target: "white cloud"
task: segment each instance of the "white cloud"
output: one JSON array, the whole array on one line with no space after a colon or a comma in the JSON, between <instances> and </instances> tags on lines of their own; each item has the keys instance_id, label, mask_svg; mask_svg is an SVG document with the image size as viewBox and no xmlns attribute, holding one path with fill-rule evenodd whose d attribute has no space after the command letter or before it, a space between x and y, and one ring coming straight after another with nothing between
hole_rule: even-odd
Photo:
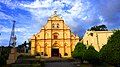
<instances>
[{"instance_id":1,"label":"white cloud","mask_svg":"<svg viewBox=\"0 0 120 67\"><path fill-rule=\"evenodd\" d=\"M75 27L77 25L72 26L74 25L71 25L71 23L75 23L74 18L77 18L80 14L82 10L82 5L81 0L77 1L65 0L57 1L53 2L52 0L45 0L43 1L37 0L29 4L21 4L22 7L23 5L23 9L24 7L27 11L31 12L32 16L37 22L41 22L42 24L45 23L42 18L49 17L51 16L55 9L56 11L57 9L59 15L60 13L64 19L65 17L65 21L67 21L68 25ZM62 8L66 5L70 5L72 7L70 10L66 10L70 13L64 12L66 11Z\"/></svg>"},{"instance_id":2,"label":"white cloud","mask_svg":"<svg viewBox=\"0 0 120 67\"><path fill-rule=\"evenodd\" d=\"M18 32L24 32L28 30L25 28L15 28L15 31Z\"/></svg>"},{"instance_id":3,"label":"white cloud","mask_svg":"<svg viewBox=\"0 0 120 67\"><path fill-rule=\"evenodd\" d=\"M10 16L5 14L6 13L0 12L0 19L11 20L13 20L13 17Z\"/></svg>"},{"instance_id":4,"label":"white cloud","mask_svg":"<svg viewBox=\"0 0 120 67\"><path fill-rule=\"evenodd\" d=\"M79 16L80 16L80 14L82 10L82 5L81 0L77 1L67 0L54 1L53 3L53 0L42 0L44 1L37 0L33 1L35 2L27 3L20 3L22 4L18 3L13 4L16 5L16 6L12 6L15 8L17 6L17 8L23 9L29 11L31 13L32 17L33 18L30 18L35 20L35 22L39 22L42 26L43 25L46 23L47 19L47 17L50 17L54 11L55 10L57 10L59 15L60 13L68 25L72 28L76 27L77 26L77 22L73 19L76 18ZM62 8L66 6L65 5L68 5L72 7L70 10L66 10L70 13L64 12L66 11ZM10 3L10 2L9 0L6 4ZM17 4L19 4L19 8L18 5ZM71 24L75 23L74 24L74 25Z\"/></svg>"},{"instance_id":5,"label":"white cloud","mask_svg":"<svg viewBox=\"0 0 120 67\"><path fill-rule=\"evenodd\" d=\"M14 5L16 5L12 7L17 8L18 8L26 10L30 12L32 16L32 18L30 18L35 20L35 22L40 22L41 24L45 24L45 19L47 22L47 18L45 17L50 17L54 11L55 10L57 10L59 15L60 13L64 19L65 18L64 20L67 21L68 25L72 26L73 27L78 26L76 25L70 25L73 23L77 24L79 22L77 22L73 19L76 18L82 19L83 18L81 17L85 17L83 19L85 19L87 18L83 15L85 15L83 12L84 10L89 8L90 3L88 1L87 5L82 5L84 4L81 2L82 0L77 1L79 0L58 0L53 2L53 0L41 0L43 1L39 0L34 0L36 1L29 3L31 2L27 3L21 3L17 2L19 3L14 3ZM8 4L11 3L11 0L2 0L3 2L9 5L12 5L13 3L12 4ZM65 10L62 8L66 6L64 5L68 5L72 7L68 10L66 10ZM87 8L83 8L83 6L84 6ZM65 12L66 11L67 11L67 12ZM70 12L68 13L67 13L68 12Z\"/></svg>"},{"instance_id":6,"label":"white cloud","mask_svg":"<svg viewBox=\"0 0 120 67\"><path fill-rule=\"evenodd\" d=\"M77 1L79 0L60 0L52 2L54 1L52 0L45 0L39 1L41 0L34 0L36 1L29 3L31 2L27 3L20 3L18 2L12 3L11 0L2 0L2 3L4 3L8 6L10 6L10 8L15 9L13 8L18 8L24 10L25 10L31 13L32 17L31 19L36 20L33 22L40 22L38 23L32 23L31 28L35 28L30 30L28 29L26 28L28 27L22 28L24 27L18 27L16 28L16 32L21 32L22 34L23 35L17 37L24 40L27 40L33 33L34 35L36 31L37 33L39 29L37 28L41 28L38 26L41 26L45 24L47 20L47 17L49 17L53 14L54 10L57 10L58 14L60 14L66 22L67 25L71 27L70 28L74 30L74 28L75 30L77 26L78 27L79 22L78 22L73 18L77 18L82 19L80 18L85 16L82 15L84 15L82 11L84 11L85 8L83 8L83 3L82 5L81 0ZM1 30L4 32L10 32L11 30L11 29L5 27L5 28ZM25 19L24 16L22 16L18 14L19 18L23 20ZM65 5L69 5L71 7L68 9L63 7L67 6ZM30 31L33 30L35 31ZM88 4L87 6L89 6ZM83 18L85 19L87 18Z\"/></svg>"},{"instance_id":7,"label":"white cloud","mask_svg":"<svg viewBox=\"0 0 120 67\"><path fill-rule=\"evenodd\" d=\"M3 33L11 32L12 28L9 28L5 26L1 25L0 26L0 32L5 32ZM15 28L15 32L23 32L28 31L27 28Z\"/></svg>"},{"instance_id":8,"label":"white cloud","mask_svg":"<svg viewBox=\"0 0 120 67\"><path fill-rule=\"evenodd\" d=\"M81 19L84 20L85 20L89 17L86 16Z\"/></svg>"},{"instance_id":9,"label":"white cloud","mask_svg":"<svg viewBox=\"0 0 120 67\"><path fill-rule=\"evenodd\" d=\"M11 29L6 27L2 25L0 25L0 32L10 32L11 30Z\"/></svg>"},{"instance_id":10,"label":"white cloud","mask_svg":"<svg viewBox=\"0 0 120 67\"><path fill-rule=\"evenodd\" d=\"M104 18L101 16L99 16L99 20L102 22L104 22Z\"/></svg>"},{"instance_id":11,"label":"white cloud","mask_svg":"<svg viewBox=\"0 0 120 67\"><path fill-rule=\"evenodd\" d=\"M14 9L18 7L20 3L16 1L13 3L12 0L0 0L0 2L6 4L6 6L7 6L12 9Z\"/></svg>"},{"instance_id":12,"label":"white cloud","mask_svg":"<svg viewBox=\"0 0 120 67\"><path fill-rule=\"evenodd\" d=\"M75 2L75 3L71 9L69 11L73 14L71 15L77 16L81 13L82 9L82 3L80 2Z\"/></svg>"},{"instance_id":13,"label":"white cloud","mask_svg":"<svg viewBox=\"0 0 120 67\"><path fill-rule=\"evenodd\" d=\"M71 18L71 20L67 18L64 19L70 23L70 24L75 22L74 18L77 18L82 19L84 16L84 19L87 17L85 17L87 14L83 12L87 12L84 10L87 10L91 7L90 4L91 6L90 2L86 1L86 3L83 3L82 0L60 0L52 1L54 0L35 0L35 1L30 3L30 2L21 3L17 1L13 2L15 3L11 2L11 0L1 0L2 3L4 3L13 8L18 8L29 11L32 15L32 19L34 19L36 23L37 22L45 23L43 20L43 18L51 16L51 14L55 11L53 10L57 10L59 14L60 14L65 17L66 17L70 16ZM66 6L64 5L68 5L71 6L71 9L68 10L67 11L67 12L65 12L66 10L65 10L62 8ZM89 21L89 15L88 17L87 15L88 19L84 20L87 21L86 20ZM68 13L67 13L68 12L70 12ZM92 18L91 19L92 21Z\"/></svg>"},{"instance_id":14,"label":"white cloud","mask_svg":"<svg viewBox=\"0 0 120 67\"><path fill-rule=\"evenodd\" d=\"M28 4L22 4L20 5L31 9L34 8L34 9L37 8L41 8L42 7L47 8L51 6L52 2L52 0L47 0L43 1L37 0L32 3Z\"/></svg>"}]
</instances>

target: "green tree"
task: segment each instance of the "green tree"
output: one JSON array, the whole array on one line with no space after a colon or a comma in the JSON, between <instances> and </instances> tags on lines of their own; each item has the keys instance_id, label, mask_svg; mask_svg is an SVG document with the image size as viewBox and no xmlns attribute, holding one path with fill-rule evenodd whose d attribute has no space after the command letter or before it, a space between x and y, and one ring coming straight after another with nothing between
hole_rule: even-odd
<instances>
[{"instance_id":1,"label":"green tree","mask_svg":"<svg viewBox=\"0 0 120 67\"><path fill-rule=\"evenodd\" d=\"M17 50L17 52L22 53L24 53L24 45L22 44L23 45L18 45Z\"/></svg>"},{"instance_id":2,"label":"green tree","mask_svg":"<svg viewBox=\"0 0 120 67\"><path fill-rule=\"evenodd\" d=\"M6 60L8 59L10 51L12 47L9 46L7 47L2 46L1 48L0 46L1 50L0 53L1 51L0 58L0 66L2 66L6 65Z\"/></svg>"},{"instance_id":3,"label":"green tree","mask_svg":"<svg viewBox=\"0 0 120 67\"><path fill-rule=\"evenodd\" d=\"M28 48L27 45L30 44L25 41L23 44L19 45L18 44L17 50L19 53L23 53L28 52Z\"/></svg>"},{"instance_id":4,"label":"green tree","mask_svg":"<svg viewBox=\"0 0 120 67\"><path fill-rule=\"evenodd\" d=\"M28 44L29 46L28 48L30 51L31 47L31 41L29 41Z\"/></svg>"},{"instance_id":5,"label":"green tree","mask_svg":"<svg viewBox=\"0 0 120 67\"><path fill-rule=\"evenodd\" d=\"M104 46L103 47L100 51L100 56L101 60L102 60L108 63L118 66L120 66L120 30L118 30L114 32L112 36L111 34L111 36L108 40L107 44Z\"/></svg>"},{"instance_id":6,"label":"green tree","mask_svg":"<svg viewBox=\"0 0 120 67\"><path fill-rule=\"evenodd\" d=\"M27 47L27 42L25 41L23 45L25 46L23 47Z\"/></svg>"},{"instance_id":7,"label":"green tree","mask_svg":"<svg viewBox=\"0 0 120 67\"><path fill-rule=\"evenodd\" d=\"M101 25L97 26L94 26L87 30L94 31L107 31L108 30L106 26L107 25Z\"/></svg>"},{"instance_id":8,"label":"green tree","mask_svg":"<svg viewBox=\"0 0 120 67\"><path fill-rule=\"evenodd\" d=\"M88 61L90 63L94 64L98 62L99 60L99 52L96 51L93 46L89 46L84 55L84 60Z\"/></svg>"},{"instance_id":9,"label":"green tree","mask_svg":"<svg viewBox=\"0 0 120 67\"><path fill-rule=\"evenodd\" d=\"M73 58L76 58L81 60L82 62L84 59L84 55L86 50L86 46L82 43L78 42L77 45L76 45L74 50L72 54Z\"/></svg>"}]
</instances>

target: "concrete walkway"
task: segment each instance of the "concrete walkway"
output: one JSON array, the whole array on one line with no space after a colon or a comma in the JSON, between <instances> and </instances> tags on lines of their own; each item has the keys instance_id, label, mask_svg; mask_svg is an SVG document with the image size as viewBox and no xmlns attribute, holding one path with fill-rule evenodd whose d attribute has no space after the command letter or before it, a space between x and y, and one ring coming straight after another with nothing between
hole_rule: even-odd
<instances>
[{"instance_id":1,"label":"concrete walkway","mask_svg":"<svg viewBox=\"0 0 120 67\"><path fill-rule=\"evenodd\" d=\"M63 61L59 62L49 62L45 63L45 67L76 67L73 62L66 62L68 61L64 62L66 61L62 62Z\"/></svg>"}]
</instances>

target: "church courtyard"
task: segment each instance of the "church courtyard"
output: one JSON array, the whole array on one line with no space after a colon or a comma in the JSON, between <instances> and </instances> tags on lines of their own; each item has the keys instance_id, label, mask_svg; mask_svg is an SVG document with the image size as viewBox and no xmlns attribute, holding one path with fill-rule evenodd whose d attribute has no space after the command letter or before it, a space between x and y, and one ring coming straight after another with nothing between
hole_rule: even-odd
<instances>
[{"instance_id":1,"label":"church courtyard","mask_svg":"<svg viewBox=\"0 0 120 67\"><path fill-rule=\"evenodd\" d=\"M16 61L18 62L15 63L7 66L18 67L22 67L20 66L24 67L28 66L26 67L62 67L60 66L65 67L95 67L93 66L98 67L115 67L107 64L100 64L96 65L98 64L94 65L90 64L86 62L82 63L81 64L80 60L74 60L70 58L69 59L63 58L54 57L54 58L40 59L30 58L25 60L25 57L23 60L22 58L20 62L20 59Z\"/></svg>"}]
</instances>

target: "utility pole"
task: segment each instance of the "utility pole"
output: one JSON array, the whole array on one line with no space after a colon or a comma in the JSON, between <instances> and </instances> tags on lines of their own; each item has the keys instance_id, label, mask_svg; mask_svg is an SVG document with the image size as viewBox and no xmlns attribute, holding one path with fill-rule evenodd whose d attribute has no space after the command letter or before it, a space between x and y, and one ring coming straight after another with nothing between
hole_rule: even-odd
<instances>
[{"instance_id":1,"label":"utility pole","mask_svg":"<svg viewBox=\"0 0 120 67\"><path fill-rule=\"evenodd\" d=\"M9 46L15 47L16 43L16 39L15 32L15 25L16 21L14 20L13 19L13 24L11 33L9 42Z\"/></svg>"}]
</instances>

